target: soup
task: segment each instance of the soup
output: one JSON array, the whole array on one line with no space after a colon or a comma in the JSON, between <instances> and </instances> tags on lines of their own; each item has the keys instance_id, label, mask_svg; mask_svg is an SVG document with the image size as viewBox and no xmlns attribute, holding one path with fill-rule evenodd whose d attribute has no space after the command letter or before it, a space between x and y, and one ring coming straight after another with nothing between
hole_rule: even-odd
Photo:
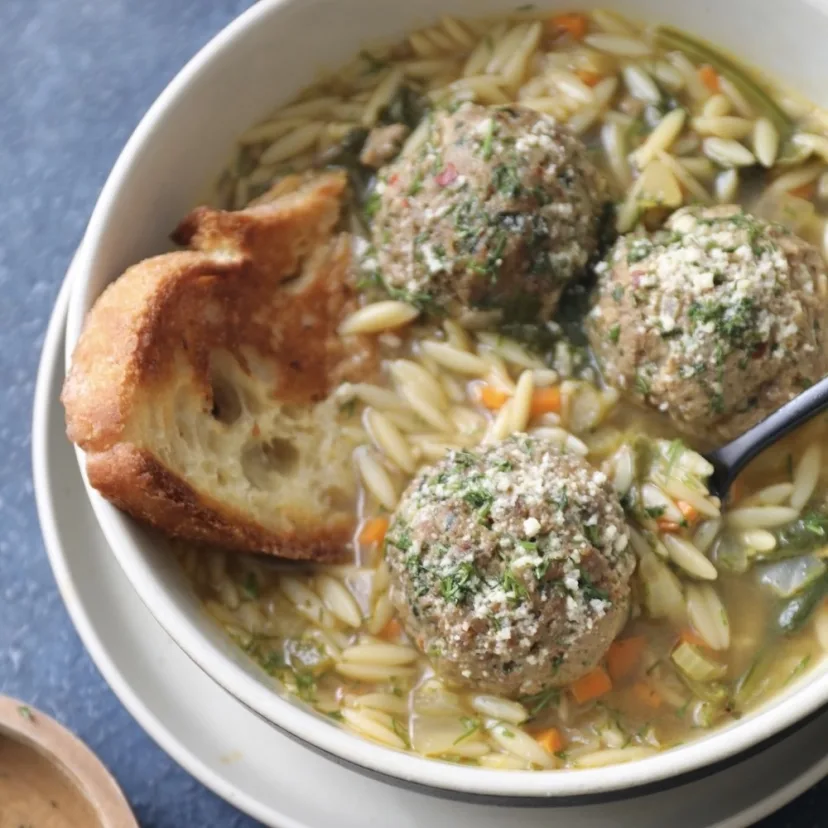
<instances>
[{"instance_id":1,"label":"soup","mask_svg":"<svg viewBox=\"0 0 828 828\"><path fill-rule=\"evenodd\" d=\"M712 355L717 370L706 376L681 361L711 331L754 360L757 373L808 360L809 345L767 352L752 332L764 324L751 298L718 307L691 302L689 334L675 327L682 309L659 323L669 360L654 357L625 378L624 326L641 305L634 301L613 324L590 308L590 281L568 276L590 259L600 284L597 304L627 301L662 253L683 261L687 222L696 240L725 227L737 241L728 249L718 235L705 247L736 268L746 244L758 258L798 244L780 225L822 249L828 193L828 138L825 114L683 33L659 26L644 28L609 13L557 14L531 9L484 20L445 19L397 44L371 48L242 136L237 155L216 186L220 207L241 209L286 175L333 165L349 170L353 201L350 217L364 306L343 324L343 334L375 334L384 361L381 382L345 384L336 390L340 428L358 443L353 466L360 485L352 565L302 566L184 547L180 558L210 614L275 681L275 686L364 738L436 759L499 769L587 768L642 758L685 742L745 715L819 663L828 644L828 488L822 472L828 420L820 417L761 457L739 478L726 505L710 494L705 481L713 470L700 453L715 439L728 394L727 355ZM410 553L431 495L430 474L459 480L452 492L488 531L497 519L497 488L469 488L463 480L488 480L489 462L504 476L524 460L501 445L534 458L537 445L560 448L570 465L555 467L538 485L557 486L555 475L592 475L591 497L619 501L600 521L588 517L567 542L598 549L605 526L623 521L615 552L629 561L609 633L570 681L552 680L568 654L543 649L553 678L538 679L507 658L478 682L472 669L452 675L464 654L434 632L448 616L466 618L481 595L501 604L466 641L471 649L510 626L532 591L511 569L519 557L545 590L550 575L534 512L522 518L495 585L476 560L442 569ZM601 240L559 222L571 255L556 260L562 281L521 303L543 319L492 314L486 304L504 259L525 255L507 239L474 266L491 276L475 314L441 316L437 311L451 301L429 277L444 270L445 244L419 235L413 267L423 279L404 287L390 285L394 248L409 230L425 181L416 164L431 164L439 188L453 187L461 172L432 154L435 118L448 130L466 130L488 163L508 222L520 224L519 190L527 185L501 163L505 145L531 156L544 142L506 135L501 116L467 104L497 108L531 135L537 112L565 124L586 146L576 177L592 165L604 172L616 207L588 229L636 233L594 268ZM609 586L580 568L570 600L582 600L597 628L609 615ZM762 393L737 402L728 428L739 430L782 402ZM566 515L579 491L558 486L554 509ZM398 214L387 196L401 170L407 178ZM784 373L788 398L810 378L792 367ZM825 296L824 271L799 303ZM588 201L600 188L585 174L579 197ZM397 612L424 595L430 611ZM709 207L740 202L750 214ZM687 203L708 206L668 218ZM537 186L581 187L569 179Z\"/></svg>"}]
</instances>

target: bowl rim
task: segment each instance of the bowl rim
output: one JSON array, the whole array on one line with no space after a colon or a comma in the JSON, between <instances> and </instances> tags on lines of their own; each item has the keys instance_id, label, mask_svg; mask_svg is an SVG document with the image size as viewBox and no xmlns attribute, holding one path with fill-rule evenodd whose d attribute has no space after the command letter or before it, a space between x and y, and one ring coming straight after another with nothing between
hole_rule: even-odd
<instances>
[{"instance_id":1,"label":"bowl rim","mask_svg":"<svg viewBox=\"0 0 828 828\"><path fill-rule=\"evenodd\" d=\"M161 586L134 533L134 522L92 489L86 476L83 451L75 448L84 484L105 538L139 596L166 631L203 670L243 704L285 732L320 752L390 781L441 792L478 797L523 800L595 796L675 780L729 760L790 727L828 703L828 670L813 678L786 699L700 739L633 762L593 769L542 771L502 771L455 765L384 747L340 728L291 702L252 677L220 651L176 603L171 594ZM108 220L114 204L127 196L121 183L134 169L140 149L152 141L155 128L187 94L191 83L251 30L302 0L261 0L232 21L202 47L174 77L144 115L115 162L97 201L78 257L66 328L66 358L68 366L87 312L96 297L90 296L91 274L95 271L101 246L112 230Z\"/></svg>"},{"instance_id":2,"label":"bowl rim","mask_svg":"<svg viewBox=\"0 0 828 828\"><path fill-rule=\"evenodd\" d=\"M138 824L124 795L116 780L102 762L83 741L49 715L17 698L0 695L0 740L7 739L38 755L69 781L77 797L85 802L95 815L102 828L138 828Z\"/></svg>"}]
</instances>

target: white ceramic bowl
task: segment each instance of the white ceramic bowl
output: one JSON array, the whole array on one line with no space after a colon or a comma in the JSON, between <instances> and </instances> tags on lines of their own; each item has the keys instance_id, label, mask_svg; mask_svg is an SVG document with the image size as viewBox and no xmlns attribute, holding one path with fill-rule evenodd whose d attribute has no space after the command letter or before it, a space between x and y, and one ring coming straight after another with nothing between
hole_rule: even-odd
<instances>
[{"instance_id":1,"label":"white ceramic bowl","mask_svg":"<svg viewBox=\"0 0 828 828\"><path fill-rule=\"evenodd\" d=\"M195 202L231 154L235 136L311 82L319 69L338 67L373 38L400 35L444 13L478 15L515 6L517 0L421 0L404 4L383 0L262 0L218 35L177 76L142 120L117 162L99 198L79 259L68 319L67 353L71 355L87 311L106 285L132 263L169 248L168 233ZM704 771L754 747L802 720L828 702L828 665L811 674L756 713L693 743L636 763L586 771L504 772L451 765L387 749L333 726L330 722L278 696L263 675L208 619L173 560L157 539L90 490L89 495L108 542L139 595L169 634L197 664L245 705L306 744L370 773L446 795L534 800L551 797L606 796ZM775 0L719 0L715 3L689 3L684 0L615 0L613 7L641 20L669 22L726 47L813 98L828 104L823 78L828 77L828 11L819 0L788 0L783 7ZM566 9L596 5L568 0L557 5Z\"/></svg>"}]
</instances>

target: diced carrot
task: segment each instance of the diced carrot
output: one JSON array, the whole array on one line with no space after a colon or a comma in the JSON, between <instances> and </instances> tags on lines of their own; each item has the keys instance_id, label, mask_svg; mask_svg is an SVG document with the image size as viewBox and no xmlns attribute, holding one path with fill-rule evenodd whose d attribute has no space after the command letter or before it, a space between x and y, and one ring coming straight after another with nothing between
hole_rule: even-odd
<instances>
[{"instance_id":1,"label":"diced carrot","mask_svg":"<svg viewBox=\"0 0 828 828\"><path fill-rule=\"evenodd\" d=\"M588 701L602 696L609 692L612 688L612 682L607 672L602 667L597 667L571 684L570 688L574 698L577 703L582 704Z\"/></svg>"},{"instance_id":2,"label":"diced carrot","mask_svg":"<svg viewBox=\"0 0 828 828\"><path fill-rule=\"evenodd\" d=\"M360 544L367 545L377 545L383 542L389 525L388 519L381 517L366 520L361 529L358 538Z\"/></svg>"},{"instance_id":3,"label":"diced carrot","mask_svg":"<svg viewBox=\"0 0 828 828\"><path fill-rule=\"evenodd\" d=\"M575 73L583 83L590 87L593 87L599 83L602 78L601 74L587 70L577 70Z\"/></svg>"},{"instance_id":4,"label":"diced carrot","mask_svg":"<svg viewBox=\"0 0 828 828\"><path fill-rule=\"evenodd\" d=\"M646 682L642 681L635 683L631 689L633 696L644 705L653 709L659 708L662 703L662 699L659 693Z\"/></svg>"},{"instance_id":5,"label":"diced carrot","mask_svg":"<svg viewBox=\"0 0 828 828\"><path fill-rule=\"evenodd\" d=\"M700 79L704 85L710 92L715 93L720 91L719 75L713 67L708 64L705 64L699 67L698 74Z\"/></svg>"},{"instance_id":6,"label":"diced carrot","mask_svg":"<svg viewBox=\"0 0 828 828\"><path fill-rule=\"evenodd\" d=\"M585 15L577 13L567 13L553 16L548 22L547 28L554 32L566 32L572 39L580 41L585 37L588 27L588 22Z\"/></svg>"},{"instance_id":7,"label":"diced carrot","mask_svg":"<svg viewBox=\"0 0 828 828\"><path fill-rule=\"evenodd\" d=\"M490 385L483 385L480 390L480 401L483 406L491 410L498 410L509 400L509 394Z\"/></svg>"},{"instance_id":8,"label":"diced carrot","mask_svg":"<svg viewBox=\"0 0 828 828\"><path fill-rule=\"evenodd\" d=\"M563 739L560 733L556 728L552 727L535 734L536 741L550 754L554 754L560 751L563 747Z\"/></svg>"},{"instance_id":9,"label":"diced carrot","mask_svg":"<svg viewBox=\"0 0 828 828\"><path fill-rule=\"evenodd\" d=\"M790 195L807 200L812 200L815 194L816 186L815 182L809 182L789 190Z\"/></svg>"},{"instance_id":10,"label":"diced carrot","mask_svg":"<svg viewBox=\"0 0 828 828\"><path fill-rule=\"evenodd\" d=\"M531 404L531 416L537 416L546 413L559 413L561 410L561 392L559 387L548 387L546 388L540 388L534 391Z\"/></svg>"},{"instance_id":11,"label":"diced carrot","mask_svg":"<svg viewBox=\"0 0 828 828\"><path fill-rule=\"evenodd\" d=\"M682 500L677 500L676 505L681 512L685 520L690 524L694 523L699 518L699 511L690 504Z\"/></svg>"},{"instance_id":12,"label":"diced carrot","mask_svg":"<svg viewBox=\"0 0 828 828\"><path fill-rule=\"evenodd\" d=\"M707 648L708 646L705 640L699 636L696 632L689 628L684 628L679 635L680 641L699 647Z\"/></svg>"},{"instance_id":13,"label":"diced carrot","mask_svg":"<svg viewBox=\"0 0 828 828\"><path fill-rule=\"evenodd\" d=\"M656 520L656 523L660 531L673 534L679 532L680 528L681 528L679 524L666 518L661 517Z\"/></svg>"},{"instance_id":14,"label":"diced carrot","mask_svg":"<svg viewBox=\"0 0 828 828\"><path fill-rule=\"evenodd\" d=\"M642 655L646 646L646 638L642 636L632 636L614 641L607 652L607 669L613 682L618 682L632 675L640 665Z\"/></svg>"},{"instance_id":15,"label":"diced carrot","mask_svg":"<svg viewBox=\"0 0 828 828\"><path fill-rule=\"evenodd\" d=\"M379 637L388 641L396 641L399 637L402 631L401 625L397 619L391 618L379 633Z\"/></svg>"}]
</instances>

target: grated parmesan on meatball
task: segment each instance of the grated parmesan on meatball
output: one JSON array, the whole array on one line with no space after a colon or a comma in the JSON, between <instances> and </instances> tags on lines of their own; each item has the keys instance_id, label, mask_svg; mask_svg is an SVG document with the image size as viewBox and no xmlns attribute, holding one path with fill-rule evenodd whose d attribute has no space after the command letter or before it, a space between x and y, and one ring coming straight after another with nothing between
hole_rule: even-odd
<instances>
[{"instance_id":1,"label":"grated parmesan on meatball","mask_svg":"<svg viewBox=\"0 0 828 828\"><path fill-rule=\"evenodd\" d=\"M486 107L466 103L453 113L435 114L421 148L386 168L377 186L379 206L372 230L381 275L388 288L423 308L457 315L467 309L499 309L509 321L549 320L567 283L579 275L597 250L607 196L606 181L589 159L582 143L547 116L519 106Z\"/></svg>"},{"instance_id":2,"label":"grated parmesan on meatball","mask_svg":"<svg viewBox=\"0 0 828 828\"><path fill-rule=\"evenodd\" d=\"M441 678L485 692L513 697L567 684L594 668L626 621L634 560L621 507L607 478L578 456L565 454L544 440L518 435L480 451L456 451L417 476L402 498L387 535L386 556L392 574L392 600L410 636L429 657Z\"/></svg>"},{"instance_id":3,"label":"grated parmesan on meatball","mask_svg":"<svg viewBox=\"0 0 828 828\"><path fill-rule=\"evenodd\" d=\"M633 397L669 415L680 428L692 434L729 440L751 427L828 372L828 341L823 324L827 294L825 265L816 249L780 225L767 223L735 206L725 205L711 208L689 207L673 213L663 229L651 235L632 235L619 238L607 261L598 265L599 282L595 304L586 322L589 338L607 379Z\"/></svg>"}]
</instances>

